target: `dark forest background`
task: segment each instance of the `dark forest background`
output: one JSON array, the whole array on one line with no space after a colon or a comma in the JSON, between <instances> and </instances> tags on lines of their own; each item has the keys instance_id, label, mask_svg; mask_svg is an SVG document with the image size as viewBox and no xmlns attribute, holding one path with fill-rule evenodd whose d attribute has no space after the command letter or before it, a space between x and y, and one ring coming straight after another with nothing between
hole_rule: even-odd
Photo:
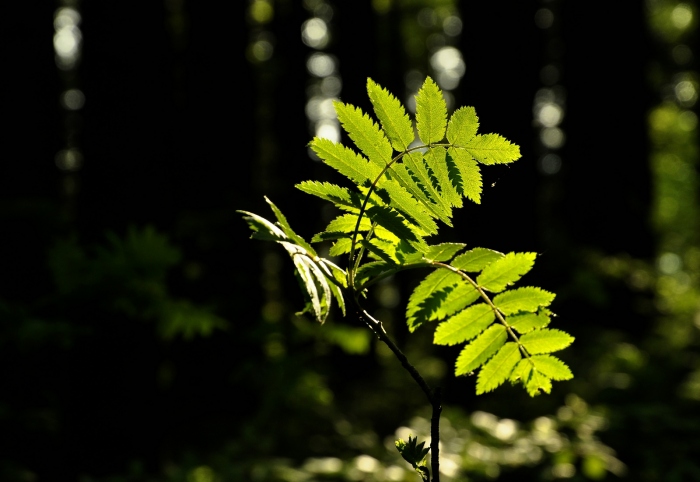
<instances>
[{"instance_id":1,"label":"dark forest background","mask_svg":"<svg viewBox=\"0 0 700 482\"><path fill-rule=\"evenodd\" d=\"M307 69L308 56L321 52L335 58L340 100L371 111L365 88L368 76L406 102L415 76L437 75L430 55L442 45L457 48L465 67L458 84L449 90L453 106L474 105L484 132L497 132L521 147L522 160L484 171L483 204L466 206L439 238L504 251L535 251L541 254L527 282L555 292L556 325L577 338L562 355L576 378L555 384L552 394L531 399L518 387L505 387L476 398L473 378L453 377L454 347L431 346L432 327L407 337L402 308L421 273L389 281L369 303L430 383L444 387L443 448L444 480L585 480L700 481L700 267L697 100L697 3L668 0L590 3L558 0L487 2L439 0L217 2L170 0L131 3L27 0L4 6L0 103L4 116L0 165L0 479L4 481L215 481L418 480L392 446L394 438L412 433L425 437L429 408L418 388L357 320L334 313L323 327L296 313L304 305L288 259L278 247L253 240L237 209L269 216L265 195L282 208L295 230L307 239L324 228L333 213L293 185L307 179L341 182L331 170L310 158L306 145L315 134L308 116L308 96L320 79ZM311 18L322 18L330 31L325 46L302 42L302 25ZM542 117L542 101L559 110L560 118ZM61 28L72 28L69 40L57 37Z\"/></svg>"}]
</instances>

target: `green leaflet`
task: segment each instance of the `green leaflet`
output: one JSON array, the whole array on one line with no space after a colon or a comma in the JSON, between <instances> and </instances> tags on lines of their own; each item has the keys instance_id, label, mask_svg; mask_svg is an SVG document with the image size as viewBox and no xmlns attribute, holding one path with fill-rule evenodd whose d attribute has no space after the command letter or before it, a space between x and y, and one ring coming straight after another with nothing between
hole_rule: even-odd
<instances>
[{"instance_id":1,"label":"green leaflet","mask_svg":"<svg viewBox=\"0 0 700 482\"><path fill-rule=\"evenodd\" d=\"M428 260L440 262L449 261L455 254L463 249L467 245L460 243L442 243L437 245L429 246L429 250L424 253L423 257Z\"/></svg>"},{"instance_id":2,"label":"green leaflet","mask_svg":"<svg viewBox=\"0 0 700 482\"><path fill-rule=\"evenodd\" d=\"M379 120L386 135L394 149L399 152L404 152L415 139L412 123L408 116L404 107L393 95L370 79L368 77L367 84L367 91L374 110L375 114Z\"/></svg>"},{"instance_id":3,"label":"green leaflet","mask_svg":"<svg viewBox=\"0 0 700 482\"><path fill-rule=\"evenodd\" d=\"M359 185L366 186L370 184L378 177L381 172L381 168L375 164L371 164L361 156L351 149L340 144L324 138L315 138L311 141L310 146L313 151L322 161L350 179Z\"/></svg>"},{"instance_id":4,"label":"green leaflet","mask_svg":"<svg viewBox=\"0 0 700 482\"><path fill-rule=\"evenodd\" d=\"M435 147L424 154L424 159L426 164L430 168L437 183L436 188L440 193L442 198L449 206L462 207L462 196L456 189L457 181L453 179L456 173L449 174L450 167L447 161L447 149Z\"/></svg>"},{"instance_id":5,"label":"green leaflet","mask_svg":"<svg viewBox=\"0 0 700 482\"><path fill-rule=\"evenodd\" d=\"M461 352L457 360L455 373L457 376L470 373L478 368L499 350L505 343L507 339L506 328L502 325L498 324L494 324L487 329L471 343L466 346Z\"/></svg>"},{"instance_id":6,"label":"green leaflet","mask_svg":"<svg viewBox=\"0 0 700 482\"><path fill-rule=\"evenodd\" d=\"M495 319L495 315L490 306L484 303L480 303L467 308L437 326L434 337L434 343L441 345L453 345L465 342L470 340L476 336L489 326Z\"/></svg>"},{"instance_id":7,"label":"green leaflet","mask_svg":"<svg viewBox=\"0 0 700 482\"><path fill-rule=\"evenodd\" d=\"M333 203L338 206L360 209L362 202L358 193L349 191L348 189L327 182L309 181L304 181L294 186L302 191Z\"/></svg>"},{"instance_id":8,"label":"green leaflet","mask_svg":"<svg viewBox=\"0 0 700 482\"><path fill-rule=\"evenodd\" d=\"M329 255L336 257L345 254L349 253L351 249L352 243L350 235L347 235L347 238L342 239L338 239L329 250Z\"/></svg>"},{"instance_id":9,"label":"green leaflet","mask_svg":"<svg viewBox=\"0 0 700 482\"><path fill-rule=\"evenodd\" d=\"M448 124L447 131L447 138L450 144L461 146L465 146L477 134L479 123L474 107L467 107L461 107L454 111Z\"/></svg>"},{"instance_id":10,"label":"green leaflet","mask_svg":"<svg viewBox=\"0 0 700 482\"><path fill-rule=\"evenodd\" d=\"M521 157L519 147L497 134L487 134L483 135L477 135L464 144L464 148L471 156L479 162L486 165L510 163L515 161Z\"/></svg>"},{"instance_id":11,"label":"green leaflet","mask_svg":"<svg viewBox=\"0 0 700 482\"><path fill-rule=\"evenodd\" d=\"M508 342L500 348L500 350L482 367L477 378L476 391L477 395L485 393L493 390L505 382L510 376L513 369L521 359L521 355L516 343L512 342Z\"/></svg>"},{"instance_id":12,"label":"green leaflet","mask_svg":"<svg viewBox=\"0 0 700 482\"><path fill-rule=\"evenodd\" d=\"M455 286L461 281L461 277L457 274L446 269L437 269L424 278L414 290L410 296L406 311L407 322L410 330L412 332L432 315L436 312L442 302L447 297L447 293L453 290Z\"/></svg>"},{"instance_id":13,"label":"green leaflet","mask_svg":"<svg viewBox=\"0 0 700 482\"><path fill-rule=\"evenodd\" d=\"M567 347L574 341L574 337L560 330L554 329L546 329L537 330L523 335L520 339L521 343L531 355L555 352Z\"/></svg>"},{"instance_id":14,"label":"green leaflet","mask_svg":"<svg viewBox=\"0 0 700 482\"><path fill-rule=\"evenodd\" d=\"M430 197L430 195L426 189L407 167L405 164L394 164L391 169L392 174L396 180L403 187L415 198L420 201L421 204L430 215L439 219L447 225L452 226L450 219L452 213L441 205L436 204Z\"/></svg>"},{"instance_id":15,"label":"green leaflet","mask_svg":"<svg viewBox=\"0 0 700 482\"><path fill-rule=\"evenodd\" d=\"M541 392L551 393L552 380L558 381L572 379L573 375L568 367L560 360L550 355L537 355L529 358L521 360L516 366L511 373L510 380L514 382L520 381L532 397Z\"/></svg>"},{"instance_id":16,"label":"green leaflet","mask_svg":"<svg viewBox=\"0 0 700 482\"><path fill-rule=\"evenodd\" d=\"M447 112L445 100L441 91L435 82L428 76L415 98L416 102L416 121L418 133L420 138L423 143L429 145L443 140L445 136L445 131L447 124Z\"/></svg>"},{"instance_id":17,"label":"green leaflet","mask_svg":"<svg viewBox=\"0 0 700 482\"><path fill-rule=\"evenodd\" d=\"M455 188L458 193L477 204L480 204L480 198L482 190L482 178L480 169L477 163L466 151L450 147L448 150L448 163L454 164L455 172L451 172L450 177Z\"/></svg>"},{"instance_id":18,"label":"green leaflet","mask_svg":"<svg viewBox=\"0 0 700 482\"><path fill-rule=\"evenodd\" d=\"M553 356L549 355L535 355L530 358L536 369L544 375L553 380L559 381L572 379L573 375L568 366L564 362Z\"/></svg>"},{"instance_id":19,"label":"green leaflet","mask_svg":"<svg viewBox=\"0 0 700 482\"><path fill-rule=\"evenodd\" d=\"M389 205L400 212L409 220L423 229L426 234L433 234L437 233L438 229L437 225L431 217L431 212L427 210L426 206L417 201L400 183L394 180L385 179L378 184L377 195L384 203Z\"/></svg>"},{"instance_id":20,"label":"green leaflet","mask_svg":"<svg viewBox=\"0 0 700 482\"><path fill-rule=\"evenodd\" d=\"M549 312L543 311L538 313L527 313L527 312L515 314L507 317L506 322L519 333L523 334L547 326L550 322Z\"/></svg>"},{"instance_id":21,"label":"green leaflet","mask_svg":"<svg viewBox=\"0 0 700 482\"><path fill-rule=\"evenodd\" d=\"M373 222L375 222L395 235L400 239L407 241L413 247L420 252L424 252L428 249L428 245L423 239L411 226L407 225L404 219L397 212L386 206L373 206L367 210L367 214Z\"/></svg>"},{"instance_id":22,"label":"green leaflet","mask_svg":"<svg viewBox=\"0 0 700 482\"><path fill-rule=\"evenodd\" d=\"M466 272L479 272L496 260L504 257L504 254L496 251L484 248L475 248L456 257L451 263L452 266Z\"/></svg>"},{"instance_id":23,"label":"green leaflet","mask_svg":"<svg viewBox=\"0 0 700 482\"><path fill-rule=\"evenodd\" d=\"M555 295L540 288L534 287L522 287L504 292L494 297L493 302L504 314L509 315L520 311L535 312L541 307L548 306L553 300Z\"/></svg>"},{"instance_id":24,"label":"green leaflet","mask_svg":"<svg viewBox=\"0 0 700 482\"><path fill-rule=\"evenodd\" d=\"M480 295L475 287L465 282L460 282L450 291L446 295L439 305L436 308L434 312L429 318L430 321L435 320L441 320L458 312L478 299Z\"/></svg>"},{"instance_id":25,"label":"green leaflet","mask_svg":"<svg viewBox=\"0 0 700 482\"><path fill-rule=\"evenodd\" d=\"M402 158L402 162L406 169L411 180L419 189L426 201L431 207L435 207L441 211L448 219L452 216L450 204L442 197L438 180L436 179L431 167L435 167L439 168L439 166L430 166L421 153L415 151L406 153ZM399 169L398 165L394 171Z\"/></svg>"},{"instance_id":26,"label":"green leaflet","mask_svg":"<svg viewBox=\"0 0 700 482\"><path fill-rule=\"evenodd\" d=\"M372 162L381 168L387 166L391 161L393 151L390 143L380 128L368 115L363 113L359 108L337 101L333 103L339 121L351 139L355 144L367 157Z\"/></svg>"},{"instance_id":27,"label":"green leaflet","mask_svg":"<svg viewBox=\"0 0 700 482\"><path fill-rule=\"evenodd\" d=\"M517 281L532 268L537 253L509 253L485 267L482 272L477 278L477 283L486 290L496 293L502 291L509 285Z\"/></svg>"},{"instance_id":28,"label":"green leaflet","mask_svg":"<svg viewBox=\"0 0 700 482\"><path fill-rule=\"evenodd\" d=\"M398 259L396 258L394 245L393 244L374 238L370 240L362 240L361 244L369 251L373 254L376 259L379 259L389 264L398 265Z\"/></svg>"}]
</instances>

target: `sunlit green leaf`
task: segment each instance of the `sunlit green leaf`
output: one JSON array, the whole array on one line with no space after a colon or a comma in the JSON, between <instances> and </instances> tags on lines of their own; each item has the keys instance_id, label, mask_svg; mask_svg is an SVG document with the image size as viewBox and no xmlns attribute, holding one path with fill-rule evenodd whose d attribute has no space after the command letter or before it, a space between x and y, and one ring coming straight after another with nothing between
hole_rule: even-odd
<instances>
[{"instance_id":1,"label":"sunlit green leaf","mask_svg":"<svg viewBox=\"0 0 700 482\"><path fill-rule=\"evenodd\" d=\"M486 134L484 135L477 135L467 142L464 148L471 156L479 162L485 165L510 163L515 161L521 157L519 146L512 143L498 134Z\"/></svg>"},{"instance_id":2,"label":"sunlit green leaf","mask_svg":"<svg viewBox=\"0 0 700 482\"><path fill-rule=\"evenodd\" d=\"M538 330L522 335L520 339L521 343L531 355L555 352L567 347L574 341L574 337L560 330L554 329L546 329Z\"/></svg>"},{"instance_id":3,"label":"sunlit green leaf","mask_svg":"<svg viewBox=\"0 0 700 482\"><path fill-rule=\"evenodd\" d=\"M549 355L535 355L530 358L537 370L552 380L568 380L573 378L573 374L569 368L564 362L553 356Z\"/></svg>"},{"instance_id":4,"label":"sunlit green leaf","mask_svg":"<svg viewBox=\"0 0 700 482\"><path fill-rule=\"evenodd\" d=\"M529 252L524 253L509 253L485 267L482 272L477 278L477 283L482 287L492 292L496 293L502 291L509 285L517 281L532 268L537 253Z\"/></svg>"},{"instance_id":5,"label":"sunlit green leaf","mask_svg":"<svg viewBox=\"0 0 700 482\"><path fill-rule=\"evenodd\" d=\"M395 150L401 152L406 150L415 139L412 123L406 112L405 108L395 96L369 78L367 80L367 91L375 113L380 122L385 133Z\"/></svg>"},{"instance_id":6,"label":"sunlit green leaf","mask_svg":"<svg viewBox=\"0 0 700 482\"><path fill-rule=\"evenodd\" d=\"M470 272L478 272L483 270L487 266L496 260L504 257L504 254L493 250L478 247L470 250L456 257L450 264L454 267L463 271Z\"/></svg>"},{"instance_id":7,"label":"sunlit green leaf","mask_svg":"<svg viewBox=\"0 0 700 482\"><path fill-rule=\"evenodd\" d=\"M393 151L390 143L378 125L366 114L361 111L361 109L335 100L333 104L339 121L354 143L365 155L370 161L383 168L391 162L392 155Z\"/></svg>"},{"instance_id":8,"label":"sunlit green leaf","mask_svg":"<svg viewBox=\"0 0 700 482\"><path fill-rule=\"evenodd\" d=\"M423 143L430 144L439 142L444 139L447 122L447 110L445 100L441 91L435 82L428 76L415 97L416 105L416 123L419 136Z\"/></svg>"},{"instance_id":9,"label":"sunlit green leaf","mask_svg":"<svg viewBox=\"0 0 700 482\"><path fill-rule=\"evenodd\" d=\"M543 328L550 323L550 315L545 311L537 313L520 313L508 316L506 320L511 327L522 334L527 333L536 329Z\"/></svg>"},{"instance_id":10,"label":"sunlit green leaf","mask_svg":"<svg viewBox=\"0 0 700 482\"><path fill-rule=\"evenodd\" d=\"M467 341L475 337L490 325L495 319L495 315L491 307L484 303L479 303L465 309L438 325L434 337L434 343L441 345L453 345Z\"/></svg>"},{"instance_id":11,"label":"sunlit green leaf","mask_svg":"<svg viewBox=\"0 0 700 482\"><path fill-rule=\"evenodd\" d=\"M479 121L474 108L470 106L465 107L461 107L455 110L450 118L447 129L447 139L452 144L464 146L478 133Z\"/></svg>"},{"instance_id":12,"label":"sunlit green leaf","mask_svg":"<svg viewBox=\"0 0 700 482\"><path fill-rule=\"evenodd\" d=\"M513 369L521 358L521 355L517 344L513 342L508 342L500 348L500 349L483 367L480 371L477 380L476 391L477 395L485 393L493 390L505 382L509 377Z\"/></svg>"},{"instance_id":13,"label":"sunlit green leaf","mask_svg":"<svg viewBox=\"0 0 700 482\"><path fill-rule=\"evenodd\" d=\"M457 192L474 202L480 205L482 188L482 178L479 166L475 160L467 153L463 150L450 147L448 150L448 161L453 162L457 172L451 174L452 183L455 185Z\"/></svg>"},{"instance_id":14,"label":"sunlit green leaf","mask_svg":"<svg viewBox=\"0 0 700 482\"><path fill-rule=\"evenodd\" d=\"M553 300L555 295L540 288L534 287L522 287L515 289L509 290L494 297L493 302L503 313L507 315L521 311L533 312L537 311L539 307L548 306Z\"/></svg>"},{"instance_id":15,"label":"sunlit green leaf","mask_svg":"<svg viewBox=\"0 0 700 482\"><path fill-rule=\"evenodd\" d=\"M467 374L477 369L499 350L505 343L507 339L507 333L505 327L499 324L494 324L488 328L462 350L457 360L455 373L457 376Z\"/></svg>"},{"instance_id":16,"label":"sunlit green leaf","mask_svg":"<svg viewBox=\"0 0 700 482\"><path fill-rule=\"evenodd\" d=\"M435 245L429 246L429 249L423 255L424 258L432 261L442 262L449 261L455 254L463 249L467 245L460 243L443 243Z\"/></svg>"}]
</instances>

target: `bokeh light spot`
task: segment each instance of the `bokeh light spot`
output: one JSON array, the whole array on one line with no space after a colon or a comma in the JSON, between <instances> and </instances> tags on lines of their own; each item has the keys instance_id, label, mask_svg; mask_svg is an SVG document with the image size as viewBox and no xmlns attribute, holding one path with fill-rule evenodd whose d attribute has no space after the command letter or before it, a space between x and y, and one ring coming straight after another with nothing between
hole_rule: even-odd
<instances>
[{"instance_id":1,"label":"bokeh light spot","mask_svg":"<svg viewBox=\"0 0 700 482\"><path fill-rule=\"evenodd\" d=\"M320 49L325 47L329 41L329 34L328 27L325 21L320 18L313 18L304 22L302 26L302 41L309 47Z\"/></svg>"}]
</instances>

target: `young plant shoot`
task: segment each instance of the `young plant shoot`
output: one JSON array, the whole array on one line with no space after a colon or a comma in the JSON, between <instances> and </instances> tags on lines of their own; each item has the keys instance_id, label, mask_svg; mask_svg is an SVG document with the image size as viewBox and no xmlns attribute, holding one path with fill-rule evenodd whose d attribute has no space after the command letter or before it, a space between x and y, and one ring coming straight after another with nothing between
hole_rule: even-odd
<instances>
[{"instance_id":1,"label":"young plant shoot","mask_svg":"<svg viewBox=\"0 0 700 482\"><path fill-rule=\"evenodd\" d=\"M341 267L319 256L311 244L294 232L280 210L266 197L276 219L275 223L248 211L241 211L256 238L280 243L291 257L307 303L304 309L320 323L324 323L334 302L346 316L346 299L353 303L361 318L392 351L424 391L433 409L430 450L414 440L397 441L397 448L426 482L430 476L423 459L431 450L432 481L439 482L439 438L440 388L431 389L385 332L380 321L373 318L361 305L367 291L379 280L410 268L430 271L412 292L406 307L407 328L411 332L432 321L436 324L432 342L439 345L464 345L454 364L456 376L476 372L476 394L488 393L506 382L521 385L531 396L552 391L552 382L574 377L565 363L551 354L569 346L574 338L561 330L549 327L553 314L549 308L556 295L536 286L515 286L532 268L538 254L531 252L500 252L482 247L467 249L464 243L429 243L437 235L440 222L451 227L453 209L462 207L464 198L479 205L482 191L481 166L513 163L521 157L519 147L497 134L478 134L479 122L474 107L458 107L449 118L442 90L428 76L416 96L415 120L395 96L369 78L366 87L378 123L355 106L337 101L333 102L339 121L358 150L323 138L314 138L309 145L318 158L348 179L347 186L310 180L295 186L334 205L342 212L321 232L312 237L311 243L332 242L330 256L347 256L347 266Z\"/></svg>"}]
</instances>

